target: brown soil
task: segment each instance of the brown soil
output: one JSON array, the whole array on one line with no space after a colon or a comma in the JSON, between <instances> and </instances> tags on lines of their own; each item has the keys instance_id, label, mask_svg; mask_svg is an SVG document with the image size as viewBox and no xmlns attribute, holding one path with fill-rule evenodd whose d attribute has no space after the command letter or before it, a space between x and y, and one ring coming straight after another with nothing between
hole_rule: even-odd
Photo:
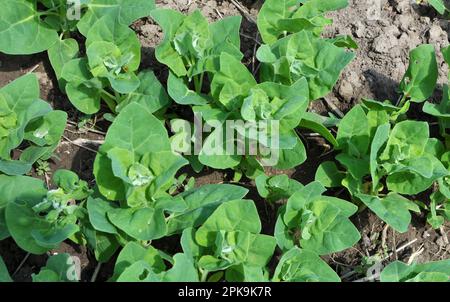
<instances>
[{"instance_id":1,"label":"brown soil","mask_svg":"<svg viewBox=\"0 0 450 302\"><path fill-rule=\"evenodd\" d=\"M356 60L348 67L330 97L341 102L334 103L345 113L363 97L394 100L398 97L396 89L408 65L408 52L421 43L432 43L438 49L447 44L450 27L448 21L439 19L433 11L420 6L410 7L410 0L381 0L380 18L374 21L368 20L370 5L374 1L362 0L350 0L350 8L331 14L336 23L328 29L327 35L351 34L359 44ZM396 259L407 261L412 257L420 262L450 258L450 246L446 240L450 235L450 225L445 226L442 231L436 231L426 224L424 216L414 216L410 229L404 234L395 233L367 209L352 218L361 233L363 239L354 247L346 251L328 256L326 260L346 281L354 280L364 276L368 266L360 265L376 255L387 256L383 264ZM78 138L102 140L109 123L102 121L101 115L96 117L99 122L94 132L82 132L75 126L82 117L59 90L45 53L32 56L8 56L0 53L0 87L32 70L39 76L41 87L41 97L49 102L56 108L68 112L71 123L51 162L51 171L61 168L71 169L93 185L92 168L96 147L82 148L73 144ZM94 256L84 248L64 242L59 249L43 256L30 255L13 277L18 281L29 281L31 273L37 273L51 253L67 252L81 259L83 281L89 281L97 265ZM243 15L230 0L156 0L158 6L173 8L187 14L198 8L211 21L232 15ZM315 172L319 164L334 157L325 141L307 134L302 136L308 148L308 161L295 170L285 171L267 171L271 174L284 173L305 184L313 181ZM133 24L142 44L143 60L141 68L152 68L162 82L166 82L167 72L154 58L154 48L162 39L162 31L152 20L145 18ZM251 71L255 71L258 65L254 55L259 42L256 26L253 22L256 18L261 1L240 1L247 8L242 27L242 49L245 55L245 62ZM260 212L264 233L271 234L276 220L276 210L259 197L252 182L243 179L242 184L250 189L249 198L254 199ZM10 238L0 242L0 253L12 274L27 255ZM207 170L198 175L187 169L188 174L195 176L197 185L226 182L233 177L227 172ZM175 252L179 249L178 238L174 236L154 243L156 247ZM111 276L114 264L114 258L108 263L102 265L97 281L105 281ZM323 102L313 104L313 110L320 113L330 110ZM447 71L442 63L440 84L445 83ZM349 199L343 190L329 194ZM398 250L406 244L406 248Z\"/></svg>"}]
</instances>

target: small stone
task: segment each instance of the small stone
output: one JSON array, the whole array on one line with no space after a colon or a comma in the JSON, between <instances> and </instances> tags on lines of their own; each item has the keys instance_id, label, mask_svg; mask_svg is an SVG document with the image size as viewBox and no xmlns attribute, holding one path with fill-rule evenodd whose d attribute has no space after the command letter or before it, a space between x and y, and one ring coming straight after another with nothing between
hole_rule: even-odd
<instances>
[{"instance_id":1,"label":"small stone","mask_svg":"<svg viewBox=\"0 0 450 302\"><path fill-rule=\"evenodd\" d=\"M444 240L444 239L442 236L440 237L436 240L436 244L440 246L441 247L443 247L447 245Z\"/></svg>"},{"instance_id":2,"label":"small stone","mask_svg":"<svg viewBox=\"0 0 450 302\"><path fill-rule=\"evenodd\" d=\"M414 22L414 18L410 15L400 15L398 18L398 24L401 30L406 31L408 31L410 28L412 23Z\"/></svg>"},{"instance_id":3,"label":"small stone","mask_svg":"<svg viewBox=\"0 0 450 302\"><path fill-rule=\"evenodd\" d=\"M359 38L363 37L365 32L365 28L364 24L360 21L359 21L353 24L353 32L356 37Z\"/></svg>"},{"instance_id":4,"label":"small stone","mask_svg":"<svg viewBox=\"0 0 450 302\"><path fill-rule=\"evenodd\" d=\"M395 7L398 12L403 14L408 12L412 9L411 8L410 0L397 0L396 3L397 1L396 7Z\"/></svg>"},{"instance_id":5,"label":"small stone","mask_svg":"<svg viewBox=\"0 0 450 302\"><path fill-rule=\"evenodd\" d=\"M347 101L352 99L354 91L353 88L352 84L348 81L344 79L341 83L341 84L339 88L339 94Z\"/></svg>"},{"instance_id":6,"label":"small stone","mask_svg":"<svg viewBox=\"0 0 450 302\"><path fill-rule=\"evenodd\" d=\"M429 43L435 43L441 41L443 36L445 36L445 33L440 26L436 25L433 25L430 29L428 33L429 35Z\"/></svg>"},{"instance_id":7,"label":"small stone","mask_svg":"<svg viewBox=\"0 0 450 302\"><path fill-rule=\"evenodd\" d=\"M379 36L373 41L373 47L372 45L373 50L377 53L384 54L389 53L392 48L397 46L398 44L398 40L395 36L390 34L386 35L387 34L383 34Z\"/></svg>"}]
</instances>

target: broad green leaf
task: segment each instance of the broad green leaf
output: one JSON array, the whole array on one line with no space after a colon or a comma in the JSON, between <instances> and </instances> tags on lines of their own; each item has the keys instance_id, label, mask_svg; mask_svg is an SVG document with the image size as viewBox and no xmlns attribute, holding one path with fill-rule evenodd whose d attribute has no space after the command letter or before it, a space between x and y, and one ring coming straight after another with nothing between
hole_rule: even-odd
<instances>
[{"instance_id":1,"label":"broad green leaf","mask_svg":"<svg viewBox=\"0 0 450 302\"><path fill-rule=\"evenodd\" d=\"M299 126L302 128L305 128L316 132L321 135L329 142L335 147L338 147L338 143L335 138L327 128L323 124L323 117L320 116L312 112L305 112Z\"/></svg>"},{"instance_id":2,"label":"broad green leaf","mask_svg":"<svg viewBox=\"0 0 450 302\"><path fill-rule=\"evenodd\" d=\"M124 270L124 271L117 279L118 282L197 282L199 281L197 272L192 261L183 254L176 254L174 257L174 264L172 268L165 272L157 273L154 271L150 264L142 260L134 263Z\"/></svg>"},{"instance_id":3,"label":"broad green leaf","mask_svg":"<svg viewBox=\"0 0 450 302\"><path fill-rule=\"evenodd\" d=\"M423 102L432 95L435 88L438 77L438 69L434 47L433 45L425 44L413 49L410 53L410 63L405 75L400 85L400 89L406 97L411 99L414 102Z\"/></svg>"},{"instance_id":4,"label":"broad green leaf","mask_svg":"<svg viewBox=\"0 0 450 302\"><path fill-rule=\"evenodd\" d=\"M127 96L126 100L119 104L118 110L124 107L128 104L134 102L138 103L148 108L151 113L153 113L163 108L167 107L170 103L169 98L164 88L152 71L143 71L138 74L140 85L136 90L132 92Z\"/></svg>"},{"instance_id":5,"label":"broad green leaf","mask_svg":"<svg viewBox=\"0 0 450 302\"><path fill-rule=\"evenodd\" d=\"M271 149L271 157L274 158L274 168L282 170L291 169L300 165L305 162L307 158L307 154L306 149L302 141L297 137L295 146L291 149L280 149L282 150ZM267 155L266 158L267 161Z\"/></svg>"},{"instance_id":6,"label":"broad green leaf","mask_svg":"<svg viewBox=\"0 0 450 302\"><path fill-rule=\"evenodd\" d=\"M340 282L339 276L316 254L310 251L304 250L294 247L283 255L275 270L273 281L278 282L282 281L293 282Z\"/></svg>"},{"instance_id":7,"label":"broad green leaf","mask_svg":"<svg viewBox=\"0 0 450 302\"><path fill-rule=\"evenodd\" d=\"M219 55L223 52L229 53L237 58L244 58L240 51L241 45L240 30L241 26L242 18L241 16L231 16L229 17L225 17L215 22L210 24L209 28L213 46L212 54Z\"/></svg>"},{"instance_id":8,"label":"broad green leaf","mask_svg":"<svg viewBox=\"0 0 450 302\"><path fill-rule=\"evenodd\" d=\"M218 125L204 141L202 149L198 157L199 162L204 165L217 169L225 169L232 168L238 166L242 159L242 155L236 155L235 149L235 140L227 141L227 138L225 134L226 129L225 125ZM227 150L227 145L233 146L233 150Z\"/></svg>"},{"instance_id":9,"label":"broad green leaf","mask_svg":"<svg viewBox=\"0 0 450 302\"><path fill-rule=\"evenodd\" d=\"M93 88L89 88L83 85L74 86L71 82L66 87L66 92L70 100L74 107L83 113L88 114L94 114L98 112L101 107L100 103L101 99L101 95L99 91Z\"/></svg>"},{"instance_id":10,"label":"broad green leaf","mask_svg":"<svg viewBox=\"0 0 450 302\"><path fill-rule=\"evenodd\" d=\"M226 107L230 111L234 109L239 108L242 104L245 96L249 93L251 88L257 84L256 81L250 71L236 58L226 53L222 53L220 56L220 70L215 74L211 83L211 93L214 99L218 101Z\"/></svg>"},{"instance_id":11,"label":"broad green leaf","mask_svg":"<svg viewBox=\"0 0 450 302\"><path fill-rule=\"evenodd\" d=\"M216 234L215 256L209 255L205 255L200 258L198 262L198 268L212 272L228 269L234 265L242 263L249 266L263 267L268 263L273 254L276 244L274 238L270 236L257 234L252 234L248 232L236 231L231 231L229 232L223 231Z\"/></svg>"},{"instance_id":12,"label":"broad green leaf","mask_svg":"<svg viewBox=\"0 0 450 302\"><path fill-rule=\"evenodd\" d=\"M114 147L116 147L131 151L137 159L147 153L162 151L170 151L170 145L167 132L161 122L152 115L148 108L136 103L132 103L121 111L109 129L105 140L105 144L101 147L100 152L97 156L94 165L94 174L101 193L109 200L124 200L126 192L122 180L114 176L111 165L111 161L105 154ZM144 124L140 121L146 121Z\"/></svg>"},{"instance_id":13,"label":"broad green leaf","mask_svg":"<svg viewBox=\"0 0 450 302\"><path fill-rule=\"evenodd\" d=\"M357 196L365 205L371 209L374 213L398 232L403 233L407 231L411 220L411 215L409 211L420 212L420 210L416 204L398 194L392 193L383 198L375 196L361 194Z\"/></svg>"},{"instance_id":14,"label":"broad green leaf","mask_svg":"<svg viewBox=\"0 0 450 302\"><path fill-rule=\"evenodd\" d=\"M116 208L115 204L109 201L107 201L101 198L97 198L89 197L87 201L87 208L89 215L89 220L92 225L96 230L107 233L112 234L116 234L117 230L112 223L108 220L107 216L107 212L115 208Z\"/></svg>"},{"instance_id":15,"label":"broad green leaf","mask_svg":"<svg viewBox=\"0 0 450 302\"><path fill-rule=\"evenodd\" d=\"M171 43L175 36L178 29L182 24L186 17L182 14L177 11L168 9L163 9L157 8L152 11L150 15L161 27L164 33L164 40L158 46L155 51L155 54L158 61L168 66L175 75L179 76L183 76L187 74L187 70L184 64L182 57L178 54L176 50L171 44Z\"/></svg>"},{"instance_id":16,"label":"broad green leaf","mask_svg":"<svg viewBox=\"0 0 450 302\"><path fill-rule=\"evenodd\" d=\"M342 181L344 177L345 177L343 172L339 171L338 168L334 162L329 162L329 161L321 164L318 168L315 175L315 180L320 182L323 186L330 188L336 187L340 187L342 185Z\"/></svg>"},{"instance_id":17,"label":"broad green leaf","mask_svg":"<svg viewBox=\"0 0 450 302\"><path fill-rule=\"evenodd\" d=\"M64 131L66 127L67 117L67 113L63 111L54 110L41 117L30 122L25 129L24 138L29 141L32 142L38 146L43 147L58 144ZM39 157L32 161L32 162L36 161Z\"/></svg>"},{"instance_id":18,"label":"broad green leaf","mask_svg":"<svg viewBox=\"0 0 450 302\"><path fill-rule=\"evenodd\" d=\"M232 200L234 201L229 201L220 205L198 230L196 234L196 239L199 244L203 246L209 246L212 242L210 240L214 238L209 235L219 231L244 231L258 234L261 230L261 224L256 207L253 201L245 200Z\"/></svg>"},{"instance_id":19,"label":"broad green leaf","mask_svg":"<svg viewBox=\"0 0 450 302\"><path fill-rule=\"evenodd\" d=\"M428 156L428 160L427 163L429 163L427 172L431 173L431 177L425 177L414 171L397 172L392 174L387 177L387 185L389 190L402 194L414 195L424 191L430 187L433 183L435 181L445 176L449 176L449 171L445 168L439 160L432 156ZM426 167L421 167L422 169L426 169Z\"/></svg>"},{"instance_id":20,"label":"broad green leaf","mask_svg":"<svg viewBox=\"0 0 450 302\"><path fill-rule=\"evenodd\" d=\"M161 282L198 282L199 278L197 270L194 264L191 259L184 254L179 253L173 256L174 263L172 268L165 272L161 273Z\"/></svg>"},{"instance_id":21,"label":"broad green leaf","mask_svg":"<svg viewBox=\"0 0 450 302\"><path fill-rule=\"evenodd\" d=\"M187 191L180 194L187 206L187 208L181 212L172 213L168 220L168 234L178 233L187 228L192 227L197 227L203 224L217 208L217 207L226 202L243 198L249 191L243 187L225 184L219 185L205 185L193 190Z\"/></svg>"},{"instance_id":22,"label":"broad green leaf","mask_svg":"<svg viewBox=\"0 0 450 302\"><path fill-rule=\"evenodd\" d=\"M447 10L447 8L444 3L444 0L427 0L431 6L433 6L442 16Z\"/></svg>"},{"instance_id":23,"label":"broad green leaf","mask_svg":"<svg viewBox=\"0 0 450 302\"><path fill-rule=\"evenodd\" d=\"M241 264L237 265L231 267L226 270L225 279L229 282L268 282L268 274L262 269L260 267ZM211 278L209 278L207 282L211 282Z\"/></svg>"},{"instance_id":24,"label":"broad green leaf","mask_svg":"<svg viewBox=\"0 0 450 302\"><path fill-rule=\"evenodd\" d=\"M376 131L375 135L372 141L370 153L370 172L372 179L372 191L377 192L380 179L379 170L378 172L379 167L377 159L378 159L379 153L382 148L388 139L390 131L390 124L385 124L378 127Z\"/></svg>"},{"instance_id":25,"label":"broad green leaf","mask_svg":"<svg viewBox=\"0 0 450 302\"><path fill-rule=\"evenodd\" d=\"M66 83L62 78L62 71L65 64L69 61L76 58L79 51L79 47L78 42L74 39L71 38L67 39L58 39L54 45L48 49L48 56L53 69L57 78L59 82L60 87L63 91Z\"/></svg>"},{"instance_id":26,"label":"broad green leaf","mask_svg":"<svg viewBox=\"0 0 450 302\"><path fill-rule=\"evenodd\" d=\"M313 182L293 194L289 199L286 208L279 213L283 220L277 222L277 241L280 242L284 250L290 249L292 244L298 241L301 247L321 255L337 252L350 247L360 239L360 235L358 231L348 218L358 211L356 206L346 201L336 198L320 195L326 190L319 182ZM297 231L301 231L299 240L293 237Z\"/></svg>"},{"instance_id":27,"label":"broad green leaf","mask_svg":"<svg viewBox=\"0 0 450 302\"><path fill-rule=\"evenodd\" d=\"M115 281L118 282L155 282L160 281L158 277L153 270L150 264L143 260L140 260L135 262L125 269Z\"/></svg>"},{"instance_id":28,"label":"broad green leaf","mask_svg":"<svg viewBox=\"0 0 450 302\"><path fill-rule=\"evenodd\" d=\"M115 226L123 231L130 236L138 240L151 240L158 239L165 236L167 232L167 228L164 215L162 210L150 208L142 208L138 209L128 208L116 208L108 211L107 215L109 219Z\"/></svg>"},{"instance_id":29,"label":"broad green leaf","mask_svg":"<svg viewBox=\"0 0 450 302\"><path fill-rule=\"evenodd\" d=\"M163 259L157 250L151 246L145 248L137 243L135 242L129 242L122 250L119 255L115 263L114 272L113 276L110 281L115 281L125 270L127 268L138 261L144 261L150 265L156 273L164 271L166 267Z\"/></svg>"},{"instance_id":30,"label":"broad green leaf","mask_svg":"<svg viewBox=\"0 0 450 302\"><path fill-rule=\"evenodd\" d=\"M284 174L271 177L270 178L264 174L262 174L255 179L255 181L259 195L264 198L269 202L275 202L283 199L287 199L298 190L303 189L303 185L297 181L288 177L288 176Z\"/></svg>"},{"instance_id":31,"label":"broad green leaf","mask_svg":"<svg viewBox=\"0 0 450 302\"><path fill-rule=\"evenodd\" d=\"M338 127L337 140L340 149L347 154L355 157L360 158L367 153L369 147L370 141L369 135L370 135L368 122L367 117L364 111L361 106L357 105L350 111L346 114L340 123Z\"/></svg>"},{"instance_id":32,"label":"broad green leaf","mask_svg":"<svg viewBox=\"0 0 450 302\"><path fill-rule=\"evenodd\" d=\"M88 244L90 248L94 251L95 258L98 262L103 263L107 263L116 252L119 247L119 243L116 237L113 235L96 231L93 231L93 238L88 239Z\"/></svg>"},{"instance_id":33,"label":"broad green leaf","mask_svg":"<svg viewBox=\"0 0 450 302\"><path fill-rule=\"evenodd\" d=\"M1 0L2 9L2 13L0 17L0 51L9 54L32 54L41 52L49 49L52 45L58 41L58 33L42 20L37 10L35 1L13 0Z\"/></svg>"},{"instance_id":34,"label":"broad green leaf","mask_svg":"<svg viewBox=\"0 0 450 302\"><path fill-rule=\"evenodd\" d=\"M382 271L381 276L381 282L449 282L450 274L450 260L441 260L443 261L438 261L421 264L414 264L408 265L400 261L396 261L390 264Z\"/></svg>"},{"instance_id":35,"label":"broad green leaf","mask_svg":"<svg viewBox=\"0 0 450 302\"><path fill-rule=\"evenodd\" d=\"M32 164L28 162L23 162L15 160L0 160L0 171L5 174L13 176L23 175L28 173L32 168Z\"/></svg>"},{"instance_id":36,"label":"broad green leaf","mask_svg":"<svg viewBox=\"0 0 450 302\"><path fill-rule=\"evenodd\" d=\"M106 15L111 15L111 18L116 18L121 23L128 26L137 19L148 16L155 7L155 3L154 0L137 0L133 1L123 0L92 0L87 3L88 9L81 19L78 23L77 26L80 32L85 36L87 36L89 29L95 24L97 20Z\"/></svg>"},{"instance_id":37,"label":"broad green leaf","mask_svg":"<svg viewBox=\"0 0 450 302\"><path fill-rule=\"evenodd\" d=\"M183 105L204 105L208 104L208 97L204 95L198 93L190 89L189 88L186 83L184 83L183 79L176 76L171 72L169 72L169 76L167 85L168 87L168 92L171 98L175 100L176 103Z\"/></svg>"},{"instance_id":38,"label":"broad green leaf","mask_svg":"<svg viewBox=\"0 0 450 302\"><path fill-rule=\"evenodd\" d=\"M269 0L265 1L259 13L257 22L258 24L258 28L265 43L270 44L275 43L283 31L279 30L278 23L280 20L287 19L292 15L291 11L289 8L294 6L299 2L295 0Z\"/></svg>"},{"instance_id":39,"label":"broad green leaf","mask_svg":"<svg viewBox=\"0 0 450 302\"><path fill-rule=\"evenodd\" d=\"M87 58L77 58L68 61L64 65L62 69L61 74L62 78L68 82L72 82L72 85L77 85L82 84L92 79L92 75L89 70L88 62Z\"/></svg>"},{"instance_id":40,"label":"broad green leaf","mask_svg":"<svg viewBox=\"0 0 450 302\"><path fill-rule=\"evenodd\" d=\"M50 105L46 102L39 99L39 85L37 77L33 74L29 74L21 77L0 89L0 114L2 118L0 122L0 158L5 173L22 171L27 168L27 164L29 165L33 163L22 163L10 162L12 150L20 146L24 139L26 127L30 122L47 114L52 110Z\"/></svg>"}]
</instances>

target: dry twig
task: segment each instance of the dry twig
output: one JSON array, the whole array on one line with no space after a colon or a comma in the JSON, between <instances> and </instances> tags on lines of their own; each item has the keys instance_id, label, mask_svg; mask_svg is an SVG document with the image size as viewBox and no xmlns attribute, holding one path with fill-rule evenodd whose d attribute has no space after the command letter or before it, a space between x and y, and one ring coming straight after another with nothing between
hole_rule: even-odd
<instances>
[{"instance_id":1,"label":"dry twig","mask_svg":"<svg viewBox=\"0 0 450 302\"><path fill-rule=\"evenodd\" d=\"M230 1L244 16L249 22L256 24L256 20L250 15L246 8L245 8L239 3L235 0L230 0Z\"/></svg>"},{"instance_id":2,"label":"dry twig","mask_svg":"<svg viewBox=\"0 0 450 302\"><path fill-rule=\"evenodd\" d=\"M104 142L104 140L92 140L80 138L75 140L72 140L68 138L65 136L63 136L64 139L71 144L72 144L79 147L94 153L97 153L97 151L86 146L89 145L96 145L98 146L103 144Z\"/></svg>"}]
</instances>

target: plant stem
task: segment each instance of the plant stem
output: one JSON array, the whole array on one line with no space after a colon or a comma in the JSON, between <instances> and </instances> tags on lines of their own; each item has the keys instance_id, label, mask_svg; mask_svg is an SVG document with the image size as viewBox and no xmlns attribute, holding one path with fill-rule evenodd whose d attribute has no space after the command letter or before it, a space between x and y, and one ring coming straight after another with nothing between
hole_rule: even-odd
<instances>
[{"instance_id":1,"label":"plant stem","mask_svg":"<svg viewBox=\"0 0 450 302\"><path fill-rule=\"evenodd\" d=\"M403 107L405 102L406 102L407 98L407 95L405 94L401 96L401 99L400 97L396 104L397 107Z\"/></svg>"},{"instance_id":2,"label":"plant stem","mask_svg":"<svg viewBox=\"0 0 450 302\"><path fill-rule=\"evenodd\" d=\"M196 92L200 94L202 91L203 84L204 78L204 73L199 74L201 75L197 75L193 77L194 81L195 89Z\"/></svg>"},{"instance_id":3,"label":"plant stem","mask_svg":"<svg viewBox=\"0 0 450 302\"><path fill-rule=\"evenodd\" d=\"M104 89L100 92L103 94L103 98L104 100L107 104L110 110L114 113L116 113L116 112L115 108L117 104L117 100L116 97L111 94L105 90Z\"/></svg>"},{"instance_id":4,"label":"plant stem","mask_svg":"<svg viewBox=\"0 0 450 302\"><path fill-rule=\"evenodd\" d=\"M195 76L193 77L194 81L195 91L198 93L200 93L201 90L199 81L198 76Z\"/></svg>"},{"instance_id":5,"label":"plant stem","mask_svg":"<svg viewBox=\"0 0 450 302\"><path fill-rule=\"evenodd\" d=\"M91 278L90 282L95 282L97 278L101 268L102 263L99 262L96 267L94 272Z\"/></svg>"},{"instance_id":6,"label":"plant stem","mask_svg":"<svg viewBox=\"0 0 450 302\"><path fill-rule=\"evenodd\" d=\"M206 282L207 280L207 279L209 272L208 270L201 270L200 268L201 274L201 282Z\"/></svg>"}]
</instances>

